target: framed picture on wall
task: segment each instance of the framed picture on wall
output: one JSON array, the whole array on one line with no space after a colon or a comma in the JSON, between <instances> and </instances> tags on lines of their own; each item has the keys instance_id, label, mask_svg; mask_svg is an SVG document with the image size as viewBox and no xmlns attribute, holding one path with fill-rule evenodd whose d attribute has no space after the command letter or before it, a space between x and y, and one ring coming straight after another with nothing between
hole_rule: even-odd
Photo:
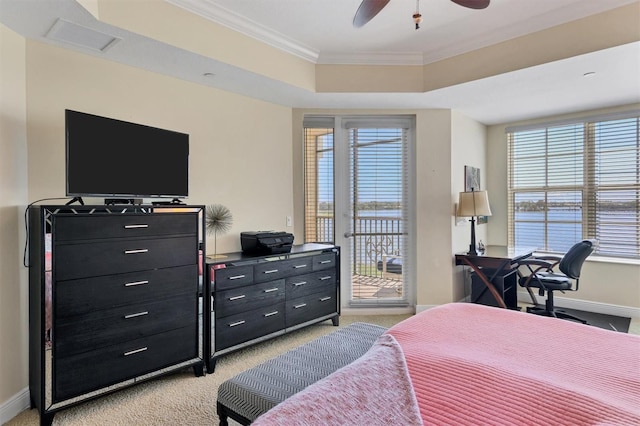
<instances>
[{"instance_id":1,"label":"framed picture on wall","mask_svg":"<svg viewBox=\"0 0 640 426\"><path fill-rule=\"evenodd\" d=\"M470 166L464 166L465 174L465 192L476 191L481 191L480 169L476 167ZM477 216L477 224L483 224L487 223L487 216Z\"/></svg>"},{"instance_id":2,"label":"framed picture on wall","mask_svg":"<svg viewBox=\"0 0 640 426\"><path fill-rule=\"evenodd\" d=\"M480 169L472 166L465 166L465 192L476 191L480 191Z\"/></svg>"}]
</instances>

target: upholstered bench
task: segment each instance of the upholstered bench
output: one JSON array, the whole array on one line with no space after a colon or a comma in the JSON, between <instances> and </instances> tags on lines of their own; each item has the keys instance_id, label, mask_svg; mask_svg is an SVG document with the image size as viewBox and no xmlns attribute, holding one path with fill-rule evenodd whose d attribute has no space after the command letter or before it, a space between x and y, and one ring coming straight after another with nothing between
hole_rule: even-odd
<instances>
[{"instance_id":1,"label":"upholstered bench","mask_svg":"<svg viewBox=\"0 0 640 426\"><path fill-rule=\"evenodd\" d=\"M235 376L222 383L218 388L217 411L220 421L220 426L227 426L229 417L244 425L248 425L259 416L294 394L356 360L367 352L381 334L385 332L386 328L371 324L357 322L302 345Z\"/></svg>"}]
</instances>

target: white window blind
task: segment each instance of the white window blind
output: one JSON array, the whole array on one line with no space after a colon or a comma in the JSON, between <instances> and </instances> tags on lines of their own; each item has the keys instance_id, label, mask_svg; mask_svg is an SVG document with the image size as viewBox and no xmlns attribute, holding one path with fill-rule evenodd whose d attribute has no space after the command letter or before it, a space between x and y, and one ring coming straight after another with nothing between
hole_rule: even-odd
<instances>
[{"instance_id":1,"label":"white window blind","mask_svg":"<svg viewBox=\"0 0 640 426\"><path fill-rule=\"evenodd\" d=\"M382 254L391 255L399 255L403 252L404 236L406 232L407 192L407 152L406 131L401 128L349 128L349 144L351 152L350 177L351 211L353 212L351 228L353 233L360 237L362 241L355 246L363 251L355 256L364 258L370 254L365 251L377 251Z\"/></svg>"},{"instance_id":2,"label":"white window blind","mask_svg":"<svg viewBox=\"0 0 640 426\"><path fill-rule=\"evenodd\" d=\"M586 238L598 239L597 254L605 256L640 258L640 144L639 115L637 111L623 116L594 117L574 122L554 123L507 130L509 167L508 182L509 245L532 246L545 251L564 253L576 242Z\"/></svg>"},{"instance_id":3,"label":"white window blind","mask_svg":"<svg viewBox=\"0 0 640 426\"><path fill-rule=\"evenodd\" d=\"M312 120L305 120L304 137L305 150L304 157L305 192L305 243L331 243L335 242L334 203L334 118L326 119L316 118Z\"/></svg>"},{"instance_id":4,"label":"white window blind","mask_svg":"<svg viewBox=\"0 0 640 426\"><path fill-rule=\"evenodd\" d=\"M403 277L396 275L398 282L390 286L388 292L378 291L374 300L359 299L354 287L352 304L392 304L398 306L407 305L408 281L406 277L412 269L408 248L407 228L408 229L409 194L408 133L409 123L401 120L376 120L370 122L365 120L346 120L343 124L348 133L350 156L349 176L350 180L350 200L351 222L350 227L353 237L352 254L352 274L356 280L369 275L387 277L392 274L379 272L378 264L401 260Z\"/></svg>"}]
</instances>

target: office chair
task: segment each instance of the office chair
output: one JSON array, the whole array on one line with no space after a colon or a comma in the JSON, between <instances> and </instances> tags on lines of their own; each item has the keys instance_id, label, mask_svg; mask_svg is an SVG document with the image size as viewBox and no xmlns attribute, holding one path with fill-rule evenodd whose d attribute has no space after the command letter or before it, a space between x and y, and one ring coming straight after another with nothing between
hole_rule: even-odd
<instances>
[{"instance_id":1,"label":"office chair","mask_svg":"<svg viewBox=\"0 0 640 426\"><path fill-rule=\"evenodd\" d=\"M554 306L554 291L578 291L581 268L585 260L595 249L595 240L584 240L573 245L563 257L548 256L534 257L521 260L518 266L525 266L531 274L524 276L519 269L519 285L526 288L536 306L527 308L527 312L547 316L572 320L587 324L587 321L561 311L556 310ZM540 297L548 294L544 307L538 305L531 288L538 288ZM554 272L556 265L561 273ZM571 282L575 279L575 288Z\"/></svg>"}]
</instances>

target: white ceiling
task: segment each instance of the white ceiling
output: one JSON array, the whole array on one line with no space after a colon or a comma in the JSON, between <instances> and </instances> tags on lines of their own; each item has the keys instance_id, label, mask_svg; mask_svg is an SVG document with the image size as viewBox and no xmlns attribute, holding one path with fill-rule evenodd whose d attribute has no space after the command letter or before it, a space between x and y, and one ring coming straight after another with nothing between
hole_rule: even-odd
<instances>
[{"instance_id":1,"label":"white ceiling","mask_svg":"<svg viewBox=\"0 0 640 426\"><path fill-rule=\"evenodd\" d=\"M428 63L490 45L628 4L638 0L492 0L488 9L476 10L462 7L449 0L420 0L419 5L423 20L420 30L415 30L412 16L416 9L416 0L392 0L381 12L362 28L354 28L352 24L354 14L362 0L167 0L172 3L234 29L268 42L287 44L294 53L297 47L300 55L321 63L363 63L393 61Z\"/></svg>"},{"instance_id":2,"label":"white ceiling","mask_svg":"<svg viewBox=\"0 0 640 426\"><path fill-rule=\"evenodd\" d=\"M620 46L424 93L314 93L154 40L98 21L74 0L0 0L0 22L26 37L201 84L215 87L290 107L313 108L451 108L485 124L505 123L531 118L640 102L640 42ZM173 4L315 63L406 64L425 64L507 40L627 4L640 2L635 0L492 0L489 8L477 11L461 7L448 0L420 0L420 13L425 17L420 29L415 31L411 17L416 7L416 0L393 0L368 24L358 30L352 26L352 18L361 0L167 0ZM51 39L45 36L59 18L122 39L111 48L103 52ZM203 77L204 72L214 72L214 79ZM582 77L585 72L596 72L592 77Z\"/></svg>"}]
</instances>

